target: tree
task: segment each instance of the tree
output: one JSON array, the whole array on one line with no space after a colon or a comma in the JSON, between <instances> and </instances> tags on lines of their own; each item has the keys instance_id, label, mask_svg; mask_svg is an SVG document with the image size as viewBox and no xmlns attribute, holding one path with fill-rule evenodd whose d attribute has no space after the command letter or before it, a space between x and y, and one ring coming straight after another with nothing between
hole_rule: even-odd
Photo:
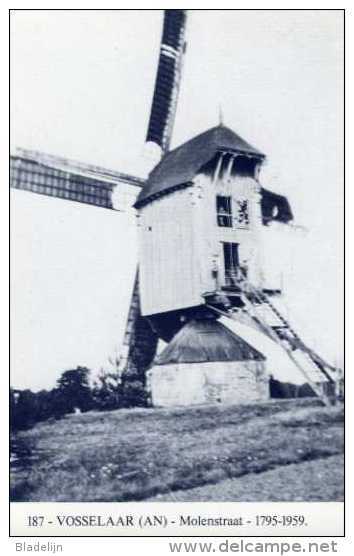
<instances>
[{"instance_id":1,"label":"tree","mask_svg":"<svg viewBox=\"0 0 354 556\"><path fill-rule=\"evenodd\" d=\"M65 413L72 413L77 407L82 411L87 411L93 408L93 404L92 395L88 379L90 372L88 368L78 366L76 369L68 370L62 373L61 377L57 380L56 404L58 409L65 409Z\"/></svg>"}]
</instances>

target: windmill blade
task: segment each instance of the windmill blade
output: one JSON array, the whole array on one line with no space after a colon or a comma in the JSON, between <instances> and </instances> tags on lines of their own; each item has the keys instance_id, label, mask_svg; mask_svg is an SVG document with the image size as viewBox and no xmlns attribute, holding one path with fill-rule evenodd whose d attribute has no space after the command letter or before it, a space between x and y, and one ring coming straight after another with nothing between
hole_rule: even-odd
<instances>
[{"instance_id":1,"label":"windmill blade","mask_svg":"<svg viewBox=\"0 0 354 556\"><path fill-rule=\"evenodd\" d=\"M186 18L186 10L165 10L164 15L160 51L150 116L146 138L146 142L158 145L162 152L166 153L169 149L177 107L177 103L180 86L184 52L186 48L185 38ZM145 372L151 364L156 353L158 338L147 319L141 316L140 309L139 274L137 268L123 342L120 369L125 380L136 379L145 380Z\"/></svg>"},{"instance_id":2,"label":"windmill blade","mask_svg":"<svg viewBox=\"0 0 354 556\"><path fill-rule=\"evenodd\" d=\"M175 118L182 71L183 57L186 46L185 39L186 17L186 10L165 10L159 59L152 104L146 139L146 142L152 142L158 144L165 154L169 149Z\"/></svg>"}]
</instances>

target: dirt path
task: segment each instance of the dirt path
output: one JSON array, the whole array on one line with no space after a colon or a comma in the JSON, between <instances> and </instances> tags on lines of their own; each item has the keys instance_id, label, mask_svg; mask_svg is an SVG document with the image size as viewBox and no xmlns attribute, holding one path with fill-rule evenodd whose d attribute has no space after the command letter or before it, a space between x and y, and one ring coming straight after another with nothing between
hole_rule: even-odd
<instances>
[{"instance_id":1,"label":"dirt path","mask_svg":"<svg viewBox=\"0 0 354 556\"><path fill-rule=\"evenodd\" d=\"M343 456L339 455L297 464L284 465L265 472L256 474L252 473L241 477L222 481L216 484L204 486L188 490L175 492L171 495L161 495L153 498L148 501L178 501L182 502L205 501L242 501L247 502L255 501L259 502L266 501L343 501L344 468Z\"/></svg>"}]
</instances>

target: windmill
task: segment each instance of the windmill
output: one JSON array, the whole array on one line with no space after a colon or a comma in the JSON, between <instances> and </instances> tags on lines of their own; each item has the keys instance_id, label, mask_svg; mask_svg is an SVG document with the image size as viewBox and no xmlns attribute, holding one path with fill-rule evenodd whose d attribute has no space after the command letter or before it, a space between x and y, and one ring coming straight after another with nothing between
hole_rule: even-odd
<instances>
[{"instance_id":1,"label":"windmill","mask_svg":"<svg viewBox=\"0 0 354 556\"><path fill-rule=\"evenodd\" d=\"M201 403L210 401L259 400L267 397L264 357L255 348L225 329L219 321L221 317L245 323L263 333L281 347L325 405L330 403L323 384L335 384L337 370L306 345L277 307L273 299L282 294L279 288L265 283L262 265L261 238L264 227L276 222L286 225L292 220L292 211L286 198L262 187L259 176L265 155L221 123L171 151L169 147L177 104L185 45L186 12L182 10L165 10L160 55L146 142L153 142L161 151L162 158L151 172L135 203L139 218L139 262L127 322L121 366L125 380L139 378L144 382L147 370L153 404L158 405ZM159 337L169 343L161 355L155 357Z\"/></svg>"}]
</instances>

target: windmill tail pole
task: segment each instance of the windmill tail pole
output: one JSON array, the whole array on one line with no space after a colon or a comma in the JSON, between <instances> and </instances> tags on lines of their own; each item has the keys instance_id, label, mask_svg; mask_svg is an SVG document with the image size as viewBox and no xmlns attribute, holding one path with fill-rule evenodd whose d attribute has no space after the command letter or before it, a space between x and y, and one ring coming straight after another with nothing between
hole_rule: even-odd
<instances>
[{"instance_id":1,"label":"windmill tail pole","mask_svg":"<svg viewBox=\"0 0 354 556\"><path fill-rule=\"evenodd\" d=\"M182 72L183 60L186 47L185 36L187 14L186 10L164 10L164 16L162 34L158 65L153 96L150 116L146 138L146 143L153 143L159 147L161 154L166 153L169 149L175 119Z\"/></svg>"},{"instance_id":2,"label":"windmill tail pole","mask_svg":"<svg viewBox=\"0 0 354 556\"><path fill-rule=\"evenodd\" d=\"M333 405L329 397L322 389L321 384L323 381L323 377L338 390L340 386L338 383L338 370L325 361L305 344L279 311L272 303L266 294L252 285L248 280L243 271L238 279L242 294L241 298L244 304L245 308L253 323L257 325L257 328L281 347L285 351L292 362L302 374L313 390L326 406ZM269 323L259 310L259 307L267 305L273 314L277 317L277 321L281 324L280 328ZM232 319L239 321L239 318L232 312L228 311L224 311L214 308L216 312ZM296 358L298 351L304 355L312 370L311 374L301 361Z\"/></svg>"}]
</instances>

